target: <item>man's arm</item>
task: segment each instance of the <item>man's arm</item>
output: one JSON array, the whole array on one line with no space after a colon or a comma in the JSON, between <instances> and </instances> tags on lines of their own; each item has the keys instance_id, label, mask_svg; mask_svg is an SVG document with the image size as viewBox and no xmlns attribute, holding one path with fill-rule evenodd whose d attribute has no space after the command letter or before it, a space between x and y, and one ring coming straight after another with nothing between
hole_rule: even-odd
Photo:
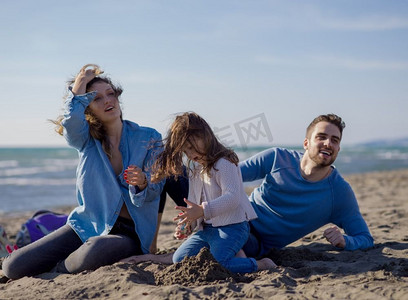
<instances>
[{"instance_id":1,"label":"man's arm","mask_svg":"<svg viewBox=\"0 0 408 300\"><path fill-rule=\"evenodd\" d=\"M344 241L344 250L350 250L365 249L373 247L374 243L374 239L371 235L367 225L360 212L358 204L354 193L348 183L344 181L344 184L341 184L334 188L335 199L333 215L334 217L332 222L338 226L343 228L346 234L343 235ZM327 234L326 238L330 237L334 240L337 235L336 230L329 230ZM340 242L339 246L342 246L342 242Z\"/></svg>"},{"instance_id":2,"label":"man's arm","mask_svg":"<svg viewBox=\"0 0 408 300\"><path fill-rule=\"evenodd\" d=\"M252 181L262 179L271 171L273 163L275 158L276 152L276 148L270 148L259 153L251 157L246 160L239 163L239 165L242 174L242 178L244 182Z\"/></svg>"}]
</instances>

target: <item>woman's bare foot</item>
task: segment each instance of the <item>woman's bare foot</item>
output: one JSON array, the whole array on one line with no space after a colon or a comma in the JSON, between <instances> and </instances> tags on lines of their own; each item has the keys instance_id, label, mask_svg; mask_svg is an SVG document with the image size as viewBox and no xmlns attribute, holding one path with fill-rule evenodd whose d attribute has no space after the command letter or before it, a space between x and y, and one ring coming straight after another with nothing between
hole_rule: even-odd
<instances>
[{"instance_id":1,"label":"woman's bare foot","mask_svg":"<svg viewBox=\"0 0 408 300\"><path fill-rule=\"evenodd\" d=\"M271 259L267 258L263 258L257 261L258 271L272 269L272 268L276 268L277 266Z\"/></svg>"},{"instance_id":2,"label":"woman's bare foot","mask_svg":"<svg viewBox=\"0 0 408 300\"><path fill-rule=\"evenodd\" d=\"M171 253L159 254L158 255L152 254L148 254L132 256L124 259L120 260L120 262L129 263L138 263L148 261L155 263L171 264L173 263L172 259L174 252L169 252Z\"/></svg>"}]
</instances>

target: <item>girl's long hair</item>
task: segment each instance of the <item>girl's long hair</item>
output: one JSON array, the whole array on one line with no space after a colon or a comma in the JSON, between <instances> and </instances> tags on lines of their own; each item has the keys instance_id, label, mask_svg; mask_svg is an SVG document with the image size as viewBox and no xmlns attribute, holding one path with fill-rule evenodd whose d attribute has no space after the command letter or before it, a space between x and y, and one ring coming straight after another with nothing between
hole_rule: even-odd
<instances>
[{"instance_id":1,"label":"girl's long hair","mask_svg":"<svg viewBox=\"0 0 408 300\"><path fill-rule=\"evenodd\" d=\"M239 160L235 152L221 144L206 121L196 113L192 112L186 112L177 116L168 131L167 136L163 142L163 150L159 155L153 167L152 181L159 181L167 177L174 175L176 178L183 175L183 147L188 142L198 154L202 155L204 160L203 171L210 175L211 170L220 158L224 158L237 165ZM204 146L204 151L200 151L197 146L197 139L202 139ZM189 159L188 166L191 166L191 162Z\"/></svg>"},{"instance_id":2,"label":"girl's long hair","mask_svg":"<svg viewBox=\"0 0 408 300\"><path fill-rule=\"evenodd\" d=\"M88 106L85 110L85 118L89 125L90 135L97 140L101 141L103 148L108 157L112 157L111 156L110 142L105 129L102 122L94 115ZM118 85L114 85L109 77L103 76L97 76L90 81L86 86L86 92L90 92L92 85L98 82L104 82L110 85L114 92L116 97L119 99L124 90ZM54 120L50 121L55 124L55 130L58 134L63 135L63 129L62 122L65 116L61 115ZM68 87L72 85L75 79L72 79L67 82ZM122 120L122 113L121 118Z\"/></svg>"}]
</instances>

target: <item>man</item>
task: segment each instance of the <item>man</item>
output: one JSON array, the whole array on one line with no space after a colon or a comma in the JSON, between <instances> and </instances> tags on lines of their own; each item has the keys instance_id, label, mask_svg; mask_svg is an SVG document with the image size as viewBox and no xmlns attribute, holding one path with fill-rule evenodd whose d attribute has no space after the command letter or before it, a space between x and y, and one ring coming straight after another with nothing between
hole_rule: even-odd
<instances>
[{"instance_id":1,"label":"man","mask_svg":"<svg viewBox=\"0 0 408 300\"><path fill-rule=\"evenodd\" d=\"M332 165L336 158L339 151L342 134L345 125L341 118L333 114L319 116L313 120L307 129L303 144L304 154L294 151L281 148L272 148L264 151L240 163L243 181L251 181L264 178L262 184L251 193L250 200L259 218L251 221L251 235L243 250L247 255L253 257L264 255L272 248L282 248L315 230L329 223L337 225L325 230L323 235L335 247L346 250L365 249L373 246L373 239L365 222L360 213L356 198L350 186ZM338 227L343 228L347 235L343 235Z\"/></svg>"}]
</instances>

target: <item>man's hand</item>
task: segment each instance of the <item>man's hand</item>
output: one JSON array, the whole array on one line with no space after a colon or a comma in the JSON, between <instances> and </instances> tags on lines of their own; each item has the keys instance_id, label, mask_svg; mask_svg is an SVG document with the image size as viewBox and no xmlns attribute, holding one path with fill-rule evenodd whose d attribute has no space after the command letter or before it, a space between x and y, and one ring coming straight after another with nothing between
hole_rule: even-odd
<instances>
[{"instance_id":1,"label":"man's hand","mask_svg":"<svg viewBox=\"0 0 408 300\"><path fill-rule=\"evenodd\" d=\"M336 225L325 230L323 235L326 239L329 242L334 246L340 248L345 248L346 244L344 237L340 230Z\"/></svg>"}]
</instances>

